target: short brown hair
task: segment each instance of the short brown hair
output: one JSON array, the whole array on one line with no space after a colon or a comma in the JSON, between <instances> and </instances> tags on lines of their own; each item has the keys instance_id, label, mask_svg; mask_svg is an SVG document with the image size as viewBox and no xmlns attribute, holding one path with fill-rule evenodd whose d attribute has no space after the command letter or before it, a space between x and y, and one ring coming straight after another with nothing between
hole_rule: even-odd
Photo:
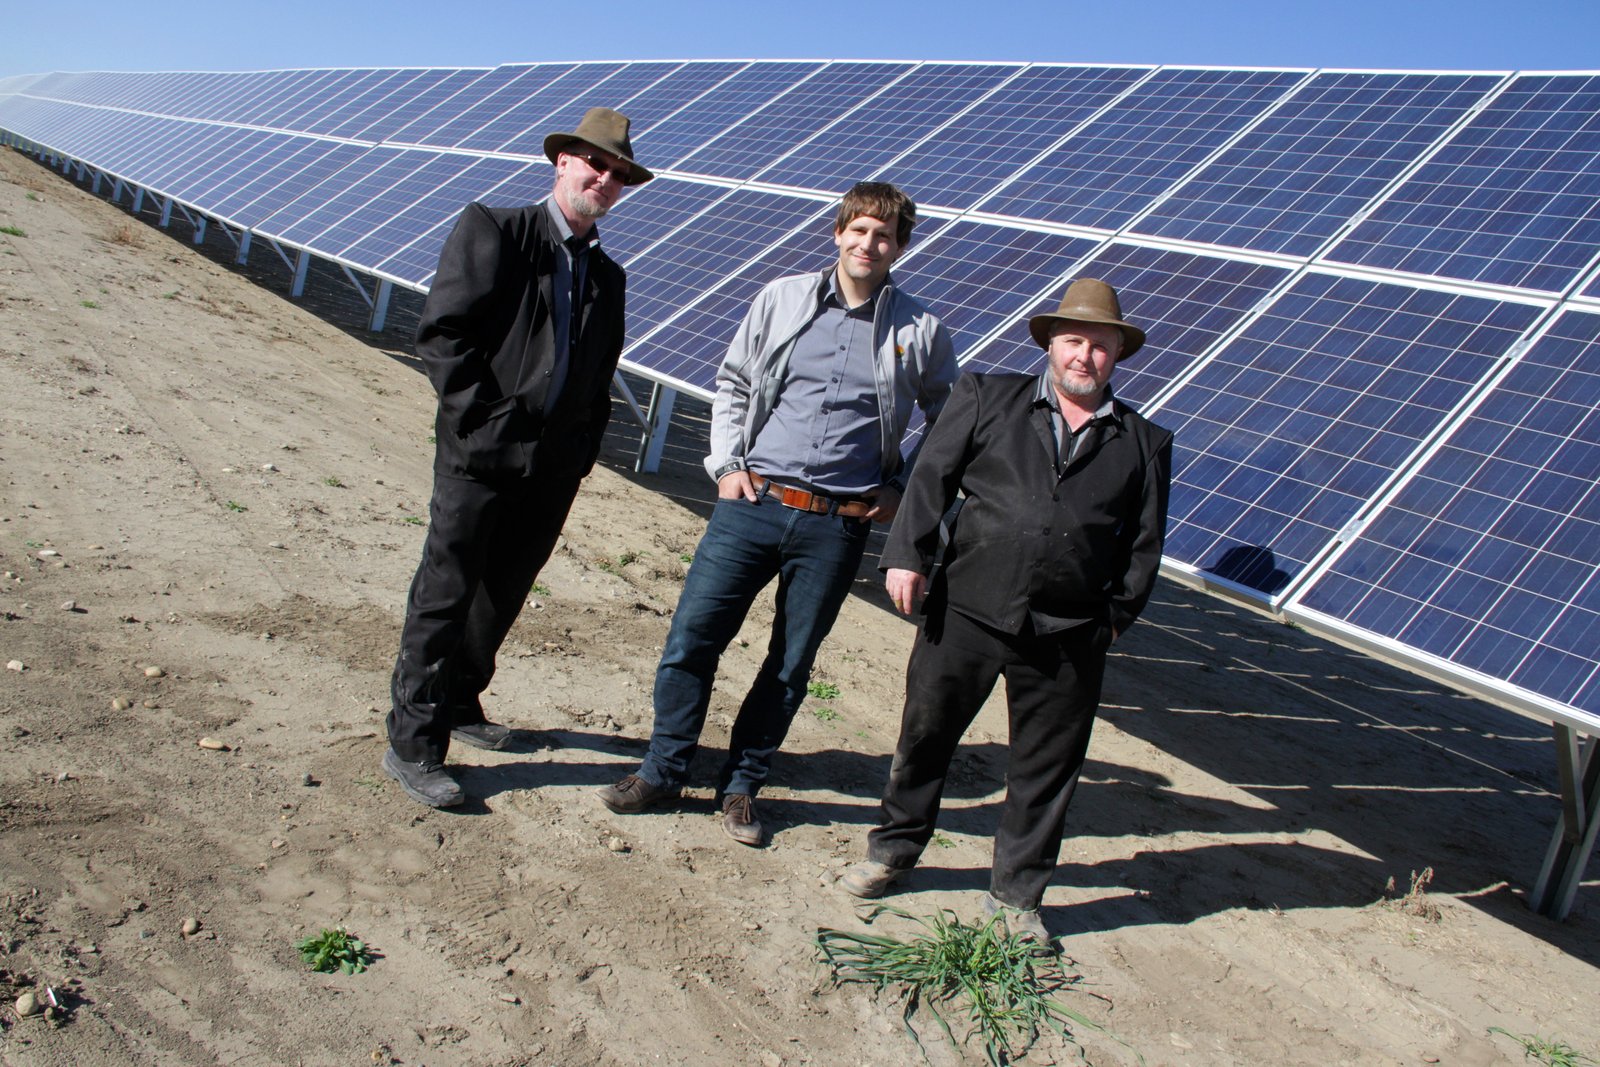
<instances>
[{"instance_id":1,"label":"short brown hair","mask_svg":"<svg viewBox=\"0 0 1600 1067\"><path fill-rule=\"evenodd\" d=\"M896 219L896 237L898 245L903 248L909 244L912 231L916 223L916 205L906 194L890 183L862 181L855 184L841 199L833 231L840 234L856 217L867 216L885 221L892 217Z\"/></svg>"}]
</instances>

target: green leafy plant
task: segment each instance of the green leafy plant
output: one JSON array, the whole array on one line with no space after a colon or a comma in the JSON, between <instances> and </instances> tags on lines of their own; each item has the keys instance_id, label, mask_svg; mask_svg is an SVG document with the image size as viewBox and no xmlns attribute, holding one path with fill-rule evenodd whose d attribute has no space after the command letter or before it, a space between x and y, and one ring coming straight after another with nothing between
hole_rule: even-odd
<instances>
[{"instance_id":1,"label":"green leafy plant","mask_svg":"<svg viewBox=\"0 0 1600 1067\"><path fill-rule=\"evenodd\" d=\"M551 595L551 591L549 587L539 582L535 582L532 587L532 591L535 595L542 596L547 596Z\"/></svg>"},{"instance_id":2,"label":"green leafy plant","mask_svg":"<svg viewBox=\"0 0 1600 1067\"><path fill-rule=\"evenodd\" d=\"M1564 1042L1553 1039L1542 1038L1535 1035L1520 1035L1499 1027L1488 1027L1488 1033L1504 1035L1522 1046L1525 1060L1533 1060L1551 1067L1580 1067L1585 1064L1596 1064L1595 1060L1580 1052Z\"/></svg>"},{"instance_id":3,"label":"green leafy plant","mask_svg":"<svg viewBox=\"0 0 1600 1067\"><path fill-rule=\"evenodd\" d=\"M692 563L694 556L690 553L680 553L678 556L679 562L686 564Z\"/></svg>"},{"instance_id":4,"label":"green leafy plant","mask_svg":"<svg viewBox=\"0 0 1600 1067\"><path fill-rule=\"evenodd\" d=\"M345 484L336 476L329 476L323 479L323 483L329 487L338 488L342 488Z\"/></svg>"},{"instance_id":5,"label":"green leafy plant","mask_svg":"<svg viewBox=\"0 0 1600 1067\"><path fill-rule=\"evenodd\" d=\"M886 913L912 921L923 930L905 939L819 928L813 942L835 985L858 981L898 995L903 1001L902 1021L913 1040L927 1053L911 1021L919 1007L926 1006L951 1044L959 1044L946 1015L960 1010L969 1026L963 1041L977 1035L990 1064L997 1066L1024 1054L1047 1029L1076 1044L1071 1026L1100 1033L1127 1045L1099 1024L1061 1002L1058 995L1077 989L1083 978L1066 970L1072 961L1058 954L1040 955L1040 946L1007 932L998 914L979 924L967 924L946 909L930 917L918 917L888 905L876 905L866 917L867 923Z\"/></svg>"},{"instance_id":6,"label":"green leafy plant","mask_svg":"<svg viewBox=\"0 0 1600 1067\"><path fill-rule=\"evenodd\" d=\"M80 306L89 309L97 309L101 306L95 301L86 299L79 302Z\"/></svg>"},{"instance_id":7,"label":"green leafy plant","mask_svg":"<svg viewBox=\"0 0 1600 1067\"><path fill-rule=\"evenodd\" d=\"M239 513L247 511L248 507L232 500L227 500L224 506L232 512Z\"/></svg>"},{"instance_id":8,"label":"green leafy plant","mask_svg":"<svg viewBox=\"0 0 1600 1067\"><path fill-rule=\"evenodd\" d=\"M366 789L376 795L382 793L385 787L381 778L375 774L369 773L353 779L353 784Z\"/></svg>"},{"instance_id":9,"label":"green leafy plant","mask_svg":"<svg viewBox=\"0 0 1600 1067\"><path fill-rule=\"evenodd\" d=\"M408 524L417 525L424 525L424 520L418 516L404 516L401 521Z\"/></svg>"},{"instance_id":10,"label":"green leafy plant","mask_svg":"<svg viewBox=\"0 0 1600 1067\"><path fill-rule=\"evenodd\" d=\"M30 191L25 194L25 198L31 201L38 202L40 201L40 197L34 192Z\"/></svg>"},{"instance_id":11,"label":"green leafy plant","mask_svg":"<svg viewBox=\"0 0 1600 1067\"><path fill-rule=\"evenodd\" d=\"M955 843L947 836L941 832L935 832L932 837L930 842L933 846L946 849L955 847Z\"/></svg>"},{"instance_id":12,"label":"green leafy plant","mask_svg":"<svg viewBox=\"0 0 1600 1067\"><path fill-rule=\"evenodd\" d=\"M179 295L179 291L173 290L174 291L169 291L162 294L162 299L169 300L176 299Z\"/></svg>"},{"instance_id":13,"label":"green leafy plant","mask_svg":"<svg viewBox=\"0 0 1600 1067\"><path fill-rule=\"evenodd\" d=\"M19 227L12 225L0 226L0 234L4 234L17 237L25 237L27 233Z\"/></svg>"},{"instance_id":14,"label":"green leafy plant","mask_svg":"<svg viewBox=\"0 0 1600 1067\"><path fill-rule=\"evenodd\" d=\"M830 700L835 699L841 695L840 687L832 683L813 681L807 685L807 691L810 696L822 700Z\"/></svg>"},{"instance_id":15,"label":"green leafy plant","mask_svg":"<svg viewBox=\"0 0 1600 1067\"><path fill-rule=\"evenodd\" d=\"M298 941L295 946L303 962L316 972L354 974L366 970L374 958L364 943L342 928L325 928L317 936Z\"/></svg>"},{"instance_id":16,"label":"green leafy plant","mask_svg":"<svg viewBox=\"0 0 1600 1067\"><path fill-rule=\"evenodd\" d=\"M618 567L624 567L649 554L643 551L626 550L618 557L617 564Z\"/></svg>"},{"instance_id":17,"label":"green leafy plant","mask_svg":"<svg viewBox=\"0 0 1600 1067\"><path fill-rule=\"evenodd\" d=\"M837 711L830 706L826 705L821 705L814 710L813 714L820 722L830 722L838 720L841 717Z\"/></svg>"}]
</instances>

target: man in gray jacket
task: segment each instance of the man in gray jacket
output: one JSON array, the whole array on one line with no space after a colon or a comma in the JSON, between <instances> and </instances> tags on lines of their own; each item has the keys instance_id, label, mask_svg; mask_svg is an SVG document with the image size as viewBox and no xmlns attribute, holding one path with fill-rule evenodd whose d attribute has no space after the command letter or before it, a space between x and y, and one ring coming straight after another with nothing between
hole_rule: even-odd
<instances>
[{"instance_id":1,"label":"man in gray jacket","mask_svg":"<svg viewBox=\"0 0 1600 1067\"><path fill-rule=\"evenodd\" d=\"M690 568L658 668L654 693L655 720L648 754L637 772L598 792L612 812L634 813L678 798L697 747L720 656L738 631L753 600L775 576L778 580L775 617L767 655L736 718L716 786L729 836L755 847L765 839L752 802L806 692L811 666L857 574L871 522L889 522L897 510L907 468L899 447L915 405L934 422L957 375L953 347L943 324L894 284L888 270L909 243L916 205L890 184L863 182L851 188L841 202L833 231L839 260L824 272L775 280L755 298L718 374L706 468L718 484L718 501Z\"/></svg>"}]
</instances>

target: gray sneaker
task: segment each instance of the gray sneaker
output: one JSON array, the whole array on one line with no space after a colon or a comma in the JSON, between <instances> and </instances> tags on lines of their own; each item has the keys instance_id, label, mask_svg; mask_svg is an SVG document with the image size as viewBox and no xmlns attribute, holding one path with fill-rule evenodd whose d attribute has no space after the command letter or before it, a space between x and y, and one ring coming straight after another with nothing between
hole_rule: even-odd
<instances>
[{"instance_id":1,"label":"gray sneaker","mask_svg":"<svg viewBox=\"0 0 1600 1067\"><path fill-rule=\"evenodd\" d=\"M987 892L982 900L982 908L986 917L1001 915L1009 933L1020 940L1034 942L1045 948L1052 946L1050 936L1038 909L1019 909L1004 904Z\"/></svg>"},{"instance_id":2,"label":"gray sneaker","mask_svg":"<svg viewBox=\"0 0 1600 1067\"><path fill-rule=\"evenodd\" d=\"M491 750L502 750L513 740L514 734L510 728L500 724L484 721L454 727L451 732L452 739L477 748Z\"/></svg>"},{"instance_id":3,"label":"gray sneaker","mask_svg":"<svg viewBox=\"0 0 1600 1067\"><path fill-rule=\"evenodd\" d=\"M615 784L599 788L596 793L602 803L614 813L631 814L642 812L650 807L677 799L681 791L678 787L658 786L634 774L629 774Z\"/></svg>"},{"instance_id":4,"label":"gray sneaker","mask_svg":"<svg viewBox=\"0 0 1600 1067\"><path fill-rule=\"evenodd\" d=\"M840 874L837 885L852 896L869 899L881 897L904 871L876 861L866 860L853 865Z\"/></svg>"},{"instance_id":5,"label":"gray sneaker","mask_svg":"<svg viewBox=\"0 0 1600 1067\"><path fill-rule=\"evenodd\" d=\"M460 786L438 761L409 762L401 759L392 748L385 752L381 765L386 774L398 781L404 791L419 802L434 808L457 806L464 801L465 795Z\"/></svg>"}]
</instances>

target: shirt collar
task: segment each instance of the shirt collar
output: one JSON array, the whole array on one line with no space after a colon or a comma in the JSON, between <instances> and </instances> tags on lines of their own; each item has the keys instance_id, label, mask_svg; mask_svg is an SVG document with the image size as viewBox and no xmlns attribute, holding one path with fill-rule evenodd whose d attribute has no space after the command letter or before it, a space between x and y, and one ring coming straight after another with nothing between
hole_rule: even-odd
<instances>
[{"instance_id":1,"label":"shirt collar","mask_svg":"<svg viewBox=\"0 0 1600 1067\"><path fill-rule=\"evenodd\" d=\"M884 291L891 283L890 278L886 275L865 302L855 308L848 308L838 289L837 265L826 271L826 278L821 294L821 306L832 305L851 312L872 311L876 302Z\"/></svg>"}]
</instances>

